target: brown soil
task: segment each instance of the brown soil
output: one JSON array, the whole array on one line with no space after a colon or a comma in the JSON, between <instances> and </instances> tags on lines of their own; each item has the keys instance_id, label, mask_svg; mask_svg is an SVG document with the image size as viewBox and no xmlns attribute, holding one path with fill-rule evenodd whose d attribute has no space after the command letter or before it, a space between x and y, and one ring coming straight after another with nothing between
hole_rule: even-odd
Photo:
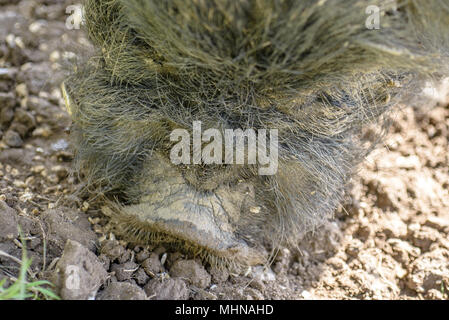
<instances>
[{"instance_id":1,"label":"brown soil","mask_svg":"<svg viewBox=\"0 0 449 320\"><path fill-rule=\"evenodd\" d=\"M75 175L70 175L72 154L67 132L71 120L65 109L59 88L64 62L87 43L81 31L65 28L66 8L72 1L44 0L12 1L0 0L0 265L0 279L18 276L18 265L1 252L20 258L21 246L16 225L20 225L27 240L27 250L33 260L32 271L38 279L50 279L55 283L59 294L67 299L315 299L449 299L449 292L449 142L449 105L442 103L434 105L405 106L397 109L394 122L384 146L372 153L360 169L358 177L353 180L347 203L338 210L334 219L299 244L299 249L281 248L271 268L254 267L241 276L216 269L166 248L134 246L116 238L109 230L107 218L85 198L75 193L80 183ZM75 293L63 287L70 278L69 269L76 265L82 288Z\"/></svg>"}]
</instances>

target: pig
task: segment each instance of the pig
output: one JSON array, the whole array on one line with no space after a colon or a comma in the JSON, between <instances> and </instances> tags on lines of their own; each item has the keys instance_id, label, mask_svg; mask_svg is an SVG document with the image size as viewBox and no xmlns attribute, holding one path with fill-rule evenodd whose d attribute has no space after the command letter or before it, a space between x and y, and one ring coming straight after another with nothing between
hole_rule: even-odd
<instances>
[{"instance_id":1,"label":"pig","mask_svg":"<svg viewBox=\"0 0 449 320\"><path fill-rule=\"evenodd\" d=\"M426 80L447 76L449 63L449 0L412 1L356 0L85 0L84 5L85 30L96 51L78 60L63 85L64 96L73 120L72 137L76 152L75 167L83 176L89 191L102 199L103 212L110 217L117 234L134 243L169 245L217 265L244 266L267 262L278 246L297 246L305 234L315 230L329 219L343 199L347 185L361 161L381 140L388 126L389 116L397 104L412 101ZM223 140L241 149L225 149ZM240 152L244 152L240 162L234 162Z\"/></svg>"}]
</instances>

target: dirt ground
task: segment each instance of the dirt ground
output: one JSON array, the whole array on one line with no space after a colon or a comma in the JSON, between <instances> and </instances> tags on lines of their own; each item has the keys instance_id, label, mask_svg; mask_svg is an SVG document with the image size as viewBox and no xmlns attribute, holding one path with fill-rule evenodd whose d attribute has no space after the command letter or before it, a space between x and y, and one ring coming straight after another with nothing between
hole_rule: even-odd
<instances>
[{"instance_id":1,"label":"dirt ground","mask_svg":"<svg viewBox=\"0 0 449 320\"><path fill-rule=\"evenodd\" d=\"M135 246L115 237L110 231L107 218L84 197L74 192L81 182L70 173L72 154L68 134L70 118L65 109L58 84L63 78L65 61L72 59L88 44L82 31L66 29L66 8L72 1L42 0L0 1L0 251L20 259L21 246L16 225L20 225L25 236L28 253L33 259L32 272L37 279L49 279L56 285L58 294L67 299L356 299L449 299L449 104L431 103L399 107L394 115L394 122L384 146L372 153L360 168L359 174L352 182L347 201L328 224L300 243L298 249L281 248L271 268L255 267L239 275L216 269L163 247ZM0 279L17 276L19 265L0 253Z\"/></svg>"}]
</instances>

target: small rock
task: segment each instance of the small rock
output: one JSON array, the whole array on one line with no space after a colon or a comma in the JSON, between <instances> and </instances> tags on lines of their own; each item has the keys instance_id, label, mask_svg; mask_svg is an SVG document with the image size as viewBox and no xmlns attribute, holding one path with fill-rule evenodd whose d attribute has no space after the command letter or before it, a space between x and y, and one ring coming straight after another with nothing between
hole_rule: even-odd
<instances>
[{"instance_id":1,"label":"small rock","mask_svg":"<svg viewBox=\"0 0 449 320\"><path fill-rule=\"evenodd\" d=\"M63 162L67 162L71 161L74 157L74 154L68 151L60 151L55 154L55 155L58 160L58 161Z\"/></svg>"},{"instance_id":2,"label":"small rock","mask_svg":"<svg viewBox=\"0 0 449 320\"><path fill-rule=\"evenodd\" d=\"M125 248L118 243L118 241L113 240L109 240L102 243L101 252L103 254L110 258L112 262L116 260L120 257L126 252Z\"/></svg>"},{"instance_id":3,"label":"small rock","mask_svg":"<svg viewBox=\"0 0 449 320\"><path fill-rule=\"evenodd\" d=\"M216 295L210 292L206 291L202 289L197 289L197 292L194 298L196 300L202 300L200 301L207 300L217 300L218 298Z\"/></svg>"},{"instance_id":4,"label":"small rock","mask_svg":"<svg viewBox=\"0 0 449 320\"><path fill-rule=\"evenodd\" d=\"M155 275L164 271L164 268L161 263L157 254L153 253L151 253L150 257L145 260L142 264L142 266L147 274L152 277L156 276Z\"/></svg>"},{"instance_id":5,"label":"small rock","mask_svg":"<svg viewBox=\"0 0 449 320\"><path fill-rule=\"evenodd\" d=\"M358 239L352 239L348 245L345 251L348 255L354 258L358 256L363 247L363 243Z\"/></svg>"},{"instance_id":6,"label":"small rock","mask_svg":"<svg viewBox=\"0 0 449 320\"><path fill-rule=\"evenodd\" d=\"M444 249L436 249L417 258L409 267L409 274L407 280L407 286L411 289L419 293L424 293L432 289L440 290L442 285L447 288L449 285L449 251Z\"/></svg>"},{"instance_id":7,"label":"small rock","mask_svg":"<svg viewBox=\"0 0 449 320\"><path fill-rule=\"evenodd\" d=\"M4 201L0 201L0 241L12 240L18 237L17 219L17 215L15 210L7 205Z\"/></svg>"},{"instance_id":8,"label":"small rock","mask_svg":"<svg viewBox=\"0 0 449 320\"><path fill-rule=\"evenodd\" d=\"M305 290L302 293L301 291L301 295L304 300L312 300L313 298L313 296L309 291Z\"/></svg>"},{"instance_id":9,"label":"small rock","mask_svg":"<svg viewBox=\"0 0 449 320\"><path fill-rule=\"evenodd\" d=\"M187 300L189 297L189 291L185 283L182 279L178 278L171 278L164 280L160 280L155 278L151 280L145 285L144 290L148 297L153 300Z\"/></svg>"},{"instance_id":10,"label":"small rock","mask_svg":"<svg viewBox=\"0 0 449 320\"><path fill-rule=\"evenodd\" d=\"M59 178L56 174L51 174L46 176L46 180L52 184L55 184L59 183L60 179Z\"/></svg>"},{"instance_id":11,"label":"small rock","mask_svg":"<svg viewBox=\"0 0 449 320\"><path fill-rule=\"evenodd\" d=\"M56 61L60 60L61 56L59 51L56 50L54 51L50 54L49 59L52 62L58 62Z\"/></svg>"},{"instance_id":12,"label":"small rock","mask_svg":"<svg viewBox=\"0 0 449 320\"><path fill-rule=\"evenodd\" d=\"M15 148L19 148L23 145L23 141L20 135L16 132L12 130L7 130L3 137L4 142L9 146Z\"/></svg>"},{"instance_id":13,"label":"small rock","mask_svg":"<svg viewBox=\"0 0 449 320\"><path fill-rule=\"evenodd\" d=\"M415 155L411 155L413 156L403 157L398 157L396 160L396 165L398 168L407 169L417 169L421 168L421 163L419 157Z\"/></svg>"},{"instance_id":14,"label":"small rock","mask_svg":"<svg viewBox=\"0 0 449 320\"><path fill-rule=\"evenodd\" d=\"M264 300L264 297L260 291L256 289L252 288L248 288L244 290L243 294L245 295L249 295L254 300Z\"/></svg>"},{"instance_id":15,"label":"small rock","mask_svg":"<svg viewBox=\"0 0 449 320\"><path fill-rule=\"evenodd\" d=\"M141 288L136 285L125 282L113 282L106 287L97 297L97 300L147 300L146 294Z\"/></svg>"},{"instance_id":16,"label":"small rock","mask_svg":"<svg viewBox=\"0 0 449 320\"><path fill-rule=\"evenodd\" d=\"M212 266L211 268L210 266L209 272L212 278L211 278L213 283L217 283L219 284L227 281L229 277L229 273L227 269L223 268L218 268L214 266Z\"/></svg>"},{"instance_id":17,"label":"small rock","mask_svg":"<svg viewBox=\"0 0 449 320\"><path fill-rule=\"evenodd\" d=\"M439 232L434 229L427 226L423 226L418 230L411 230L411 234L410 236L414 245L420 248L421 248L421 250L425 252L429 250L432 244L436 242L439 238Z\"/></svg>"},{"instance_id":18,"label":"small rock","mask_svg":"<svg viewBox=\"0 0 449 320\"><path fill-rule=\"evenodd\" d=\"M22 83L16 86L16 92L19 97L24 97L28 96L28 91L27 87L25 83Z\"/></svg>"},{"instance_id":19,"label":"small rock","mask_svg":"<svg viewBox=\"0 0 449 320\"><path fill-rule=\"evenodd\" d=\"M0 80L2 80L15 81L15 80L17 73L17 68L0 68Z\"/></svg>"},{"instance_id":20,"label":"small rock","mask_svg":"<svg viewBox=\"0 0 449 320\"><path fill-rule=\"evenodd\" d=\"M60 297L65 300L91 300L95 298L98 290L104 283L107 277L107 273L102 264L93 253L79 243L74 241L68 240L65 246L63 254L61 258L58 262L55 270L51 278L52 283L54 284Z\"/></svg>"},{"instance_id":21,"label":"small rock","mask_svg":"<svg viewBox=\"0 0 449 320\"><path fill-rule=\"evenodd\" d=\"M153 252L159 256L165 253L166 252L166 248L162 246L158 247L157 247Z\"/></svg>"},{"instance_id":22,"label":"small rock","mask_svg":"<svg viewBox=\"0 0 449 320\"><path fill-rule=\"evenodd\" d=\"M20 122L13 121L9 129L11 131L17 132L22 139L24 139L29 131L29 128L23 124L19 123Z\"/></svg>"},{"instance_id":23,"label":"small rock","mask_svg":"<svg viewBox=\"0 0 449 320\"><path fill-rule=\"evenodd\" d=\"M51 168L51 171L56 174L59 179L63 179L67 177L68 175L68 169L66 167L59 165L58 165Z\"/></svg>"},{"instance_id":24,"label":"small rock","mask_svg":"<svg viewBox=\"0 0 449 320\"><path fill-rule=\"evenodd\" d=\"M16 100L15 95L11 92L6 93L4 92L0 92L0 107L1 105L2 109L7 108L13 108L16 104Z\"/></svg>"},{"instance_id":25,"label":"small rock","mask_svg":"<svg viewBox=\"0 0 449 320\"><path fill-rule=\"evenodd\" d=\"M119 264L123 264L127 262L131 259L132 255L132 251L128 249L125 249L124 253L120 256L117 260ZM126 247L126 245L123 245L123 242L122 245L124 247Z\"/></svg>"},{"instance_id":26,"label":"small rock","mask_svg":"<svg viewBox=\"0 0 449 320\"><path fill-rule=\"evenodd\" d=\"M51 88L53 80L48 78L48 70L52 70L51 67L51 62L47 62L37 63L28 64L26 69L22 67L21 71L17 77L17 81L24 83L26 83L27 93L29 92L33 95L38 95L42 91L47 91Z\"/></svg>"},{"instance_id":27,"label":"small rock","mask_svg":"<svg viewBox=\"0 0 449 320\"><path fill-rule=\"evenodd\" d=\"M344 269L346 265L345 261L338 257L333 257L329 259L328 259L327 263L336 270L340 270Z\"/></svg>"},{"instance_id":28,"label":"small rock","mask_svg":"<svg viewBox=\"0 0 449 320\"><path fill-rule=\"evenodd\" d=\"M265 286L261 280L259 279L252 279L250 283L249 282L249 286L260 291L260 292L264 292L265 288Z\"/></svg>"},{"instance_id":29,"label":"small rock","mask_svg":"<svg viewBox=\"0 0 449 320\"><path fill-rule=\"evenodd\" d=\"M39 20L34 22L29 25L29 31L32 33L42 33L42 30L43 32L46 26L47 28L47 21L43 20Z\"/></svg>"},{"instance_id":30,"label":"small rock","mask_svg":"<svg viewBox=\"0 0 449 320\"><path fill-rule=\"evenodd\" d=\"M52 104L48 101L42 98L35 96L30 96L27 101L28 110L36 112L37 114L46 115L52 110Z\"/></svg>"},{"instance_id":31,"label":"small rock","mask_svg":"<svg viewBox=\"0 0 449 320\"><path fill-rule=\"evenodd\" d=\"M371 226L367 224L361 224L355 233L355 236L363 241L365 241L368 239L372 232L372 226ZM406 228L405 229L406 231Z\"/></svg>"},{"instance_id":32,"label":"small rock","mask_svg":"<svg viewBox=\"0 0 449 320\"><path fill-rule=\"evenodd\" d=\"M449 220L433 216L429 216L426 221L425 224L425 225L438 230L439 231L443 232L444 230L449 229Z\"/></svg>"},{"instance_id":33,"label":"small rock","mask_svg":"<svg viewBox=\"0 0 449 320\"><path fill-rule=\"evenodd\" d=\"M447 299L445 296L444 291L435 289L430 289L430 290L426 292L425 298L429 300L442 300ZM447 297L447 294L446 295Z\"/></svg>"},{"instance_id":34,"label":"small rock","mask_svg":"<svg viewBox=\"0 0 449 320\"><path fill-rule=\"evenodd\" d=\"M184 258L184 255L182 253L178 252L173 252L175 253L170 253L167 258L166 264L165 264L168 268L172 268L171 267L175 262Z\"/></svg>"},{"instance_id":35,"label":"small rock","mask_svg":"<svg viewBox=\"0 0 449 320\"><path fill-rule=\"evenodd\" d=\"M43 126L38 128L37 128L32 132L33 137L42 137L47 138L51 136L52 135L52 131L50 127L46 125Z\"/></svg>"},{"instance_id":36,"label":"small rock","mask_svg":"<svg viewBox=\"0 0 449 320\"><path fill-rule=\"evenodd\" d=\"M33 153L34 152L27 149L5 149L0 152L0 163L4 164L15 165L21 165L28 166L32 164Z\"/></svg>"},{"instance_id":37,"label":"small rock","mask_svg":"<svg viewBox=\"0 0 449 320\"><path fill-rule=\"evenodd\" d=\"M14 109L13 111L12 107L7 107L5 106L1 109L0 114L0 124L5 125L9 124L13 119L14 117Z\"/></svg>"},{"instance_id":38,"label":"small rock","mask_svg":"<svg viewBox=\"0 0 449 320\"><path fill-rule=\"evenodd\" d=\"M136 254L136 260L138 263L142 263L144 261L149 258L150 254L148 250L147 249L143 249L143 250Z\"/></svg>"},{"instance_id":39,"label":"small rock","mask_svg":"<svg viewBox=\"0 0 449 320\"><path fill-rule=\"evenodd\" d=\"M61 139L51 145L52 150L57 151L63 151L67 149L69 145L67 141L63 139Z\"/></svg>"},{"instance_id":40,"label":"small rock","mask_svg":"<svg viewBox=\"0 0 449 320\"><path fill-rule=\"evenodd\" d=\"M211 277L209 273L208 274L204 267L194 260L179 260L174 263L170 270L170 275L174 277L178 277L186 279L193 285L199 288L204 289L210 285L211 281Z\"/></svg>"},{"instance_id":41,"label":"small rock","mask_svg":"<svg viewBox=\"0 0 449 320\"><path fill-rule=\"evenodd\" d=\"M416 257L420 255L421 251L419 248L414 247L407 242L397 239L390 239L386 242L391 246L393 252L392 257L396 260L404 265L408 265L411 259Z\"/></svg>"},{"instance_id":42,"label":"small rock","mask_svg":"<svg viewBox=\"0 0 449 320\"><path fill-rule=\"evenodd\" d=\"M386 236L388 238L401 238L406 236L407 234L407 226L398 215L399 214L388 214L386 213L382 218L382 231Z\"/></svg>"},{"instance_id":43,"label":"small rock","mask_svg":"<svg viewBox=\"0 0 449 320\"><path fill-rule=\"evenodd\" d=\"M394 201L390 194L386 192L378 192L377 197L376 205L380 208L385 210L391 208L395 208L394 203Z\"/></svg>"},{"instance_id":44,"label":"small rock","mask_svg":"<svg viewBox=\"0 0 449 320\"><path fill-rule=\"evenodd\" d=\"M20 180L14 180L13 183L14 186L18 188L25 189L27 186L28 185L24 182Z\"/></svg>"},{"instance_id":45,"label":"small rock","mask_svg":"<svg viewBox=\"0 0 449 320\"><path fill-rule=\"evenodd\" d=\"M130 261L123 264L113 264L111 267L111 272L115 272L115 275L118 281L126 281L131 279L135 271L137 271L138 267L139 266L135 263Z\"/></svg>"},{"instance_id":46,"label":"small rock","mask_svg":"<svg viewBox=\"0 0 449 320\"><path fill-rule=\"evenodd\" d=\"M143 268L139 268L134 275L134 279L136 280L137 284L141 285L142 286L146 284L150 278L149 277L146 273L144 269Z\"/></svg>"},{"instance_id":47,"label":"small rock","mask_svg":"<svg viewBox=\"0 0 449 320\"><path fill-rule=\"evenodd\" d=\"M21 109L17 109L15 112L15 121L22 124L26 127L27 131L33 129L36 125L36 121L33 115L25 110Z\"/></svg>"},{"instance_id":48,"label":"small rock","mask_svg":"<svg viewBox=\"0 0 449 320\"><path fill-rule=\"evenodd\" d=\"M54 254L59 255L62 251L67 240L73 240L79 242L90 250L95 251L97 238L95 234L91 229L91 226L86 216L81 214L75 210L67 208L59 208L57 209L52 209L45 212L42 215L43 220L47 228L48 242L50 244L49 248Z\"/></svg>"},{"instance_id":49,"label":"small rock","mask_svg":"<svg viewBox=\"0 0 449 320\"><path fill-rule=\"evenodd\" d=\"M110 258L103 254L100 254L98 257L99 260L103 265L105 269L105 270L109 270L110 268L111 263Z\"/></svg>"}]
</instances>

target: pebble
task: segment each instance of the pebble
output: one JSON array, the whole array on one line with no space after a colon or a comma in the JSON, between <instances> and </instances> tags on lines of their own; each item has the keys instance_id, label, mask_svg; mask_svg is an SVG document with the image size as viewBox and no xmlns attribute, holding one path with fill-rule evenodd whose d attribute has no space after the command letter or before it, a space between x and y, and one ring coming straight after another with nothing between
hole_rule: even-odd
<instances>
[{"instance_id":1,"label":"pebble","mask_svg":"<svg viewBox=\"0 0 449 320\"><path fill-rule=\"evenodd\" d=\"M164 271L164 268L161 263L157 254L151 252L150 257L143 261L142 266L147 274L152 277L155 277L155 275L160 273Z\"/></svg>"},{"instance_id":2,"label":"pebble","mask_svg":"<svg viewBox=\"0 0 449 320\"><path fill-rule=\"evenodd\" d=\"M1 197L0 202L0 226L1 224L0 233L0 241L7 240L11 240L17 238L18 234L17 223L17 214L15 210L7 205L4 201L7 197Z\"/></svg>"},{"instance_id":3,"label":"pebble","mask_svg":"<svg viewBox=\"0 0 449 320\"><path fill-rule=\"evenodd\" d=\"M4 134L3 139L6 144L11 147L18 148L22 146L23 145L23 141L19 134L17 132L10 130L9 130Z\"/></svg>"},{"instance_id":4,"label":"pebble","mask_svg":"<svg viewBox=\"0 0 449 320\"><path fill-rule=\"evenodd\" d=\"M62 151L67 149L69 145L67 141L63 139L61 139L51 145L52 150L57 151Z\"/></svg>"},{"instance_id":5,"label":"pebble","mask_svg":"<svg viewBox=\"0 0 449 320\"><path fill-rule=\"evenodd\" d=\"M16 86L16 93L17 93L19 97L26 97L28 95L28 91L27 86L25 83L22 83Z\"/></svg>"},{"instance_id":6,"label":"pebble","mask_svg":"<svg viewBox=\"0 0 449 320\"><path fill-rule=\"evenodd\" d=\"M0 77L2 77L9 74L9 69L5 68L0 68Z\"/></svg>"},{"instance_id":7,"label":"pebble","mask_svg":"<svg viewBox=\"0 0 449 320\"><path fill-rule=\"evenodd\" d=\"M68 240L65 246L63 254L54 271L51 278L51 282L55 285L57 293L64 300L91 300L95 298L98 290L105 282L108 275L102 264L98 259L97 256L79 243L71 240Z\"/></svg>"},{"instance_id":8,"label":"pebble","mask_svg":"<svg viewBox=\"0 0 449 320\"><path fill-rule=\"evenodd\" d=\"M429 216L431 217L428 217L425 223L425 225L438 230L440 231L444 231L445 229L449 229L449 219L445 219L433 216Z\"/></svg>"},{"instance_id":9,"label":"pebble","mask_svg":"<svg viewBox=\"0 0 449 320\"><path fill-rule=\"evenodd\" d=\"M130 261L123 264L113 264L111 267L111 272L115 272L115 275L118 281L123 281L130 280L134 273L138 270L138 265L135 263Z\"/></svg>"},{"instance_id":10,"label":"pebble","mask_svg":"<svg viewBox=\"0 0 449 320\"><path fill-rule=\"evenodd\" d=\"M204 268L201 264L194 260L177 260L173 265L170 270L170 275L173 277L177 277L186 279L193 285L201 289L205 289L206 287L210 286L211 280L211 276Z\"/></svg>"},{"instance_id":11,"label":"pebble","mask_svg":"<svg viewBox=\"0 0 449 320\"><path fill-rule=\"evenodd\" d=\"M124 301L133 300L147 300L145 292L137 285L125 282L113 282L106 287L102 292L98 294L96 300L126 300Z\"/></svg>"},{"instance_id":12,"label":"pebble","mask_svg":"<svg viewBox=\"0 0 449 320\"><path fill-rule=\"evenodd\" d=\"M176 278L172 278L161 280L156 278L151 280L145 285L144 290L148 297L153 300L187 300L189 297L189 291L185 283L182 279Z\"/></svg>"},{"instance_id":13,"label":"pebble","mask_svg":"<svg viewBox=\"0 0 449 320\"><path fill-rule=\"evenodd\" d=\"M44 126L37 128L33 131L32 135L35 137L42 137L47 138L51 136L52 135L52 131L49 127L44 125Z\"/></svg>"}]
</instances>

